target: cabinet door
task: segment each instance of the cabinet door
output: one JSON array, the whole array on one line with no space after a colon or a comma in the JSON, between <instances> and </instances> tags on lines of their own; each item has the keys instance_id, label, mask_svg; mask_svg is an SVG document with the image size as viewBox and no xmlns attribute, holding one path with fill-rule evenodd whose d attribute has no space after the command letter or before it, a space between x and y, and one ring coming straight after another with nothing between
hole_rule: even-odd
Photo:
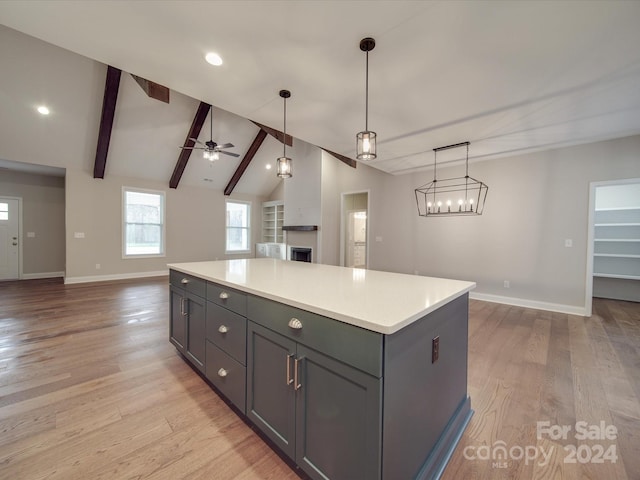
<instances>
[{"instance_id":1,"label":"cabinet door","mask_svg":"<svg viewBox=\"0 0 640 480\"><path fill-rule=\"evenodd\" d=\"M295 392L293 387L295 342L285 337L252 322L248 322L247 353L247 397L246 414L255 425L259 428L286 454L293 459L295 455Z\"/></svg>"},{"instance_id":2,"label":"cabinet door","mask_svg":"<svg viewBox=\"0 0 640 480\"><path fill-rule=\"evenodd\" d=\"M193 294L187 293L185 308L187 312L187 341L185 351L186 355L197 368L204 372L205 364L206 338L206 302L203 298Z\"/></svg>"},{"instance_id":3,"label":"cabinet door","mask_svg":"<svg viewBox=\"0 0 640 480\"><path fill-rule=\"evenodd\" d=\"M184 315L185 301L185 290L170 286L170 340L177 348L180 352L184 353L186 340L186 316Z\"/></svg>"},{"instance_id":4,"label":"cabinet door","mask_svg":"<svg viewBox=\"0 0 640 480\"><path fill-rule=\"evenodd\" d=\"M313 479L349 480L354 479L379 479L381 475L381 408L382 380L298 344L297 348L299 388L296 392L296 463Z\"/></svg>"}]
</instances>

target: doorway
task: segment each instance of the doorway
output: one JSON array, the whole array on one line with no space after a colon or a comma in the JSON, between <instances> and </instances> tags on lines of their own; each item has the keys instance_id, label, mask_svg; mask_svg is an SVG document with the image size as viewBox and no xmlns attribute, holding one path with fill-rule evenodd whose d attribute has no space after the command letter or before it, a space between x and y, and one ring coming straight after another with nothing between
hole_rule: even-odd
<instances>
[{"instance_id":1,"label":"doorway","mask_svg":"<svg viewBox=\"0 0 640 480\"><path fill-rule=\"evenodd\" d=\"M623 300L640 302L640 179L623 180L591 183L589 201L589 221L587 251L587 270L585 303L586 317L592 314L592 297L613 298Z\"/></svg>"},{"instance_id":2,"label":"doorway","mask_svg":"<svg viewBox=\"0 0 640 480\"><path fill-rule=\"evenodd\" d=\"M0 280L14 280L20 278L20 247L21 241L20 237L21 225L21 199L13 197L0 197Z\"/></svg>"},{"instance_id":3,"label":"doorway","mask_svg":"<svg viewBox=\"0 0 640 480\"><path fill-rule=\"evenodd\" d=\"M357 192L343 193L341 201L341 247L340 251L341 265L354 268L367 268L368 264L369 204L369 191L361 191Z\"/></svg>"}]
</instances>

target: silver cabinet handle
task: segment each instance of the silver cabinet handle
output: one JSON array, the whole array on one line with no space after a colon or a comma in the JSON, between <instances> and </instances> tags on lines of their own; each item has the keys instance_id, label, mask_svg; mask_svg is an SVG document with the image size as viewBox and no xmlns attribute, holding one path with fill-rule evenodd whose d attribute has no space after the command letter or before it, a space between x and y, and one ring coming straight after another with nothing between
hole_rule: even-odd
<instances>
[{"instance_id":1,"label":"silver cabinet handle","mask_svg":"<svg viewBox=\"0 0 640 480\"><path fill-rule=\"evenodd\" d=\"M225 378L228 374L227 370L223 369L225 368L220 368L217 373L219 377Z\"/></svg>"},{"instance_id":2,"label":"silver cabinet handle","mask_svg":"<svg viewBox=\"0 0 640 480\"><path fill-rule=\"evenodd\" d=\"M183 278L181 281L182 284L185 285L189 283L189 280L187 278Z\"/></svg>"},{"instance_id":3,"label":"silver cabinet handle","mask_svg":"<svg viewBox=\"0 0 640 480\"><path fill-rule=\"evenodd\" d=\"M299 319L295 318L291 318L288 323L288 326L293 329L302 329L303 326L301 321Z\"/></svg>"},{"instance_id":4,"label":"silver cabinet handle","mask_svg":"<svg viewBox=\"0 0 640 480\"><path fill-rule=\"evenodd\" d=\"M222 334L224 334L228 332L228 327L227 327L224 325L220 325L220 328L219 326L218 331Z\"/></svg>"},{"instance_id":5,"label":"silver cabinet handle","mask_svg":"<svg viewBox=\"0 0 640 480\"><path fill-rule=\"evenodd\" d=\"M297 390L296 391L302 387L301 383L299 383L299 364L301 363L301 359L295 357L294 362L294 390Z\"/></svg>"},{"instance_id":6,"label":"silver cabinet handle","mask_svg":"<svg viewBox=\"0 0 640 480\"><path fill-rule=\"evenodd\" d=\"M293 355L295 354L288 354L286 360L286 385L290 385L295 381L291 378L290 373L290 359L295 356Z\"/></svg>"},{"instance_id":7,"label":"silver cabinet handle","mask_svg":"<svg viewBox=\"0 0 640 480\"><path fill-rule=\"evenodd\" d=\"M226 292L222 292L219 294L219 298L225 300L229 298L229 294Z\"/></svg>"},{"instance_id":8,"label":"silver cabinet handle","mask_svg":"<svg viewBox=\"0 0 640 480\"><path fill-rule=\"evenodd\" d=\"M187 316L188 312L187 313L186 303L187 299L185 297L181 297L181 303L180 312L182 316Z\"/></svg>"}]
</instances>

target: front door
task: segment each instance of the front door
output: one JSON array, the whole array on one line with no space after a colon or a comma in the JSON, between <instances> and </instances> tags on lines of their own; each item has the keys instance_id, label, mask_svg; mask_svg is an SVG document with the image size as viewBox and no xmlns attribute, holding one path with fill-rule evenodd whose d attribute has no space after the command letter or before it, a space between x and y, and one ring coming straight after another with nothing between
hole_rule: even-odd
<instances>
[{"instance_id":1,"label":"front door","mask_svg":"<svg viewBox=\"0 0 640 480\"><path fill-rule=\"evenodd\" d=\"M0 280L19 279L19 220L20 216L19 207L19 200L15 198L10 198L0 197Z\"/></svg>"}]
</instances>

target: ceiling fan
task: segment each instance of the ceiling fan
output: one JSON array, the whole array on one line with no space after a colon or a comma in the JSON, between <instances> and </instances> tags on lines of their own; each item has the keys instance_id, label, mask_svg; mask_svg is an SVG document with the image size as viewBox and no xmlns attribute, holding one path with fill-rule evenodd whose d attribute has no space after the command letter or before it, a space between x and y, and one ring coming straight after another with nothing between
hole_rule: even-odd
<instances>
[{"instance_id":1,"label":"ceiling fan","mask_svg":"<svg viewBox=\"0 0 640 480\"><path fill-rule=\"evenodd\" d=\"M239 154L231 152L224 151L224 149L233 148L234 146L232 143L218 144L213 140L213 107L210 107L210 140L203 143L196 138L191 137L188 139L201 146L186 146L178 147L184 150L203 150L203 157L212 162L218 160L220 153L235 157L239 157Z\"/></svg>"}]
</instances>

